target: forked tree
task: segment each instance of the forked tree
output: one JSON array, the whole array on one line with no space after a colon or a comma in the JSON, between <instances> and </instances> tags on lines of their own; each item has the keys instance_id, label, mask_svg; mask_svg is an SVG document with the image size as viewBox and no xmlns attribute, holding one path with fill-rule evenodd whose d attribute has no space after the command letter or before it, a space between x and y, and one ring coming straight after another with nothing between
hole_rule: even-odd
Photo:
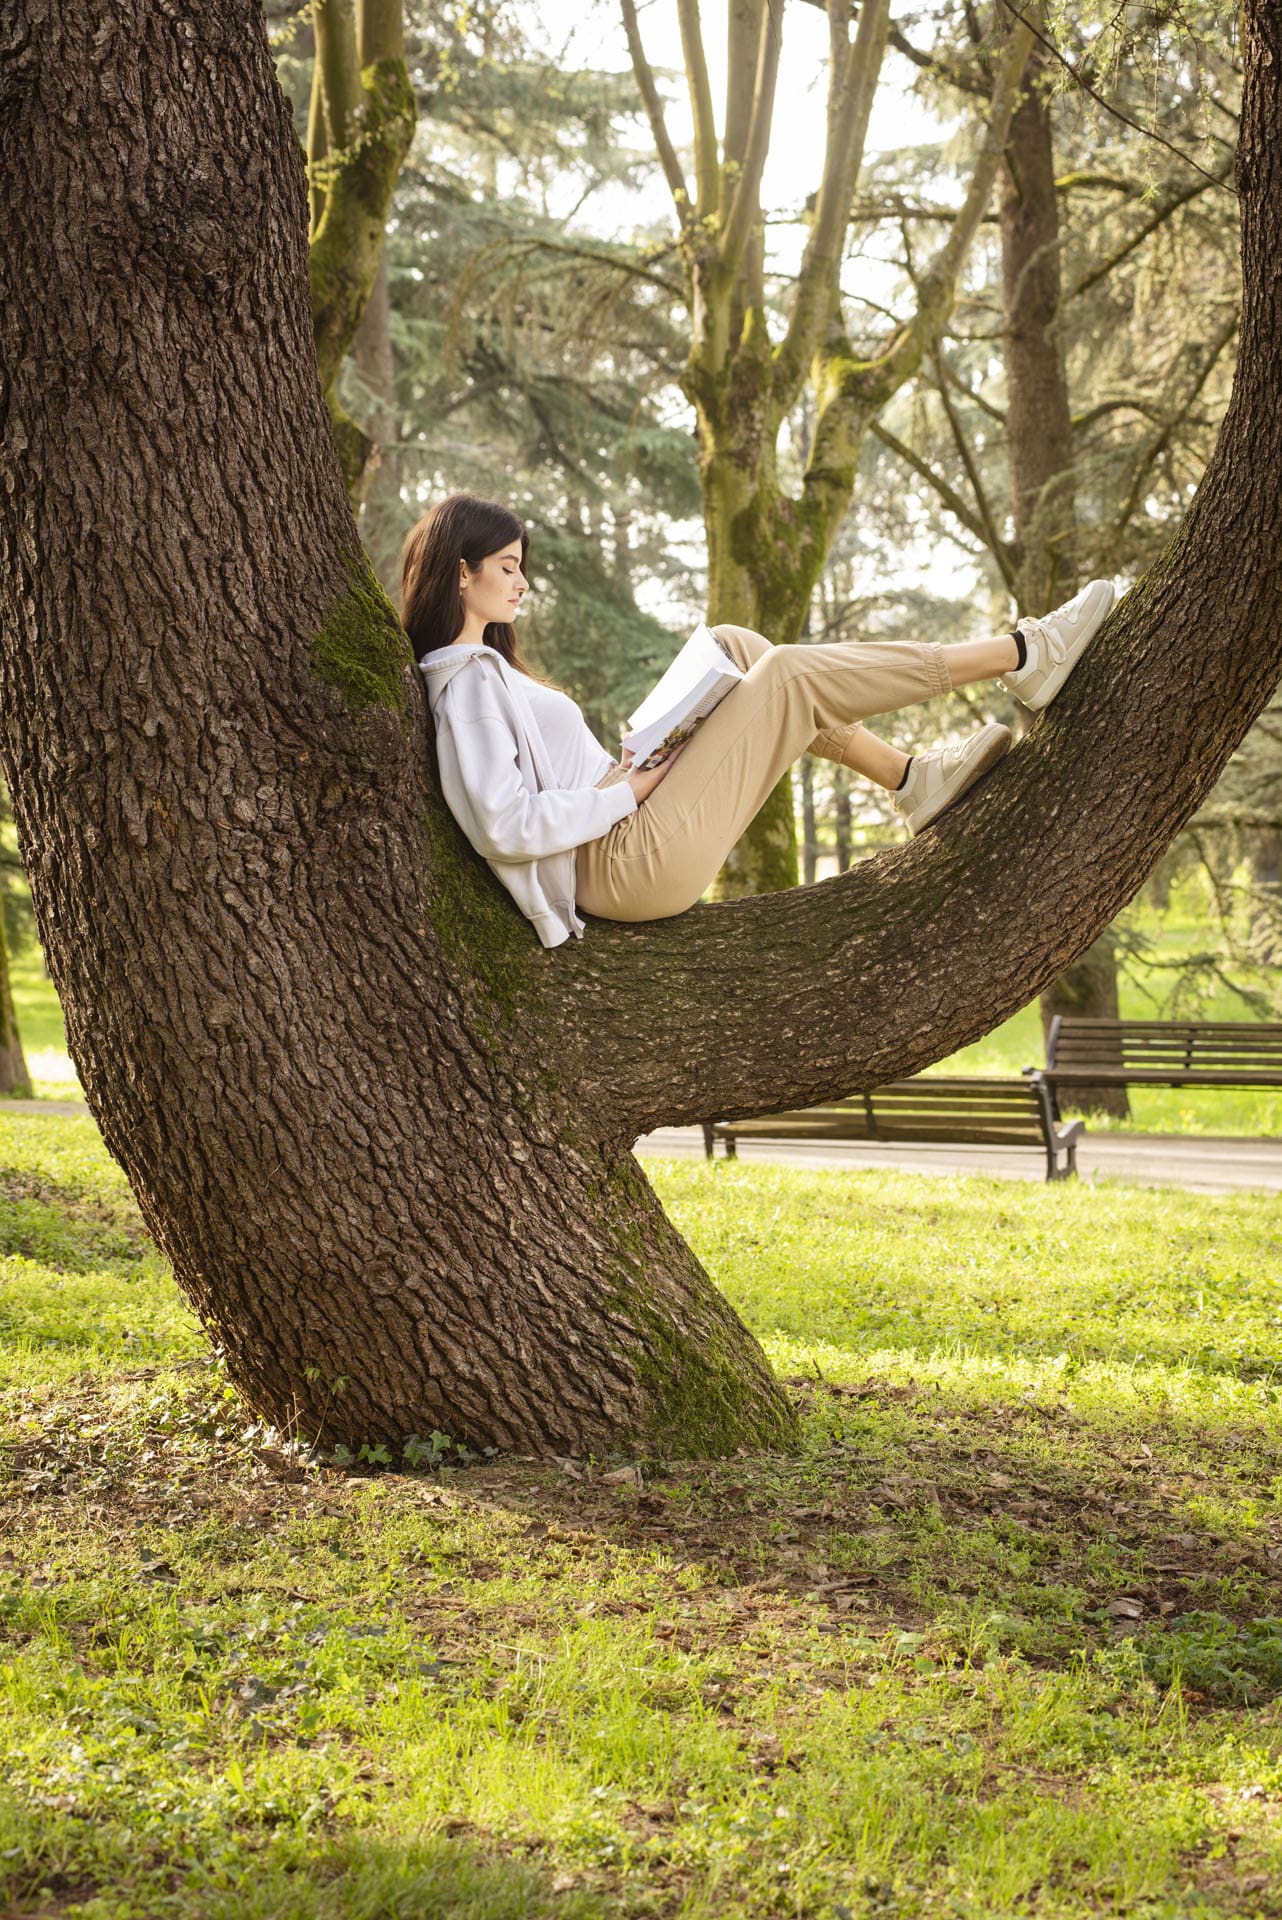
<instances>
[{"instance_id":1,"label":"forked tree","mask_svg":"<svg viewBox=\"0 0 1282 1920\"><path fill-rule=\"evenodd\" d=\"M456 831L435 790L421 677L356 539L316 369L308 291L306 182L255 0L12 1L0 46L0 644L0 745L42 937L89 1102L179 1280L254 1408L307 1434L396 1442L436 1426L464 1441L547 1452L647 1445L674 1454L773 1443L789 1434L791 1411L762 1354L661 1210L630 1148L644 1129L815 1101L914 1071L983 1034L1061 973L1129 899L1223 767L1282 671L1282 421L1276 341L1282 337L1282 15L1262 0L1246 8L1246 99L1239 167L1246 281L1239 374L1216 454L1177 538L1025 741L938 828L823 885L706 907L651 925L591 924L583 943L546 952Z\"/></svg>"}]
</instances>

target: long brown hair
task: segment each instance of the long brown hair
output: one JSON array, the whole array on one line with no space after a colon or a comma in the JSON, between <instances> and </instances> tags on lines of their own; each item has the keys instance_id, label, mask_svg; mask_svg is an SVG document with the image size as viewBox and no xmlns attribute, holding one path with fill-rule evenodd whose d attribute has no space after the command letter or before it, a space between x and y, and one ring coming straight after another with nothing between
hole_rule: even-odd
<instances>
[{"instance_id":1,"label":"long brown hair","mask_svg":"<svg viewBox=\"0 0 1282 1920\"><path fill-rule=\"evenodd\" d=\"M518 539L521 544L521 571L527 572L528 534L519 517L501 504L467 493L454 493L441 500L410 530L402 550L402 620L418 658L455 640L463 629L465 616L460 586L460 559L476 571L485 559ZM518 652L514 625L510 623L488 623L484 629L483 642L496 650L513 669L534 678Z\"/></svg>"}]
</instances>

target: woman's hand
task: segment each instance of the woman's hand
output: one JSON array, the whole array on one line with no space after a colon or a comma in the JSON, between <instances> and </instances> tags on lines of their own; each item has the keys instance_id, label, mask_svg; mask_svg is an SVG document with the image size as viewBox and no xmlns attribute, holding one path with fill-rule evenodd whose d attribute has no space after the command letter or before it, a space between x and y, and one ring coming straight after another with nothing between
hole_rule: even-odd
<instances>
[{"instance_id":1,"label":"woman's hand","mask_svg":"<svg viewBox=\"0 0 1282 1920\"><path fill-rule=\"evenodd\" d=\"M662 781L688 743L683 742L655 768L629 773L628 781L638 805L642 804Z\"/></svg>"}]
</instances>

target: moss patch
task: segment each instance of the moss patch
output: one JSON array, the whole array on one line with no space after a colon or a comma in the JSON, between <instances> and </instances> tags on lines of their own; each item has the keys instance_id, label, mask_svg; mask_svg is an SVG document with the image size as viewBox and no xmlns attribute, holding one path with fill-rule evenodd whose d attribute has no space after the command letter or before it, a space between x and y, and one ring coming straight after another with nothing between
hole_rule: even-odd
<instances>
[{"instance_id":1,"label":"moss patch","mask_svg":"<svg viewBox=\"0 0 1282 1920\"><path fill-rule=\"evenodd\" d=\"M785 1446L795 1442L798 1427L785 1394L772 1378L768 1364L754 1337L726 1305L722 1324L705 1324L697 1337L680 1330L647 1290L616 1287L609 1304L636 1328L639 1339L628 1344L626 1357L645 1395L647 1431L637 1438L657 1455L680 1459L725 1456L744 1446ZM603 1196L602 1231L623 1244L643 1273L649 1252L639 1226L628 1226L645 1218L651 1200L640 1170L630 1155L613 1164Z\"/></svg>"},{"instance_id":2,"label":"moss patch","mask_svg":"<svg viewBox=\"0 0 1282 1920\"><path fill-rule=\"evenodd\" d=\"M405 701L402 673L413 662L409 640L391 603L373 571L363 548L356 546L343 556L348 583L337 593L328 618L313 642L313 665L318 678L338 691L349 713L357 714L378 703L403 712Z\"/></svg>"},{"instance_id":3,"label":"moss patch","mask_svg":"<svg viewBox=\"0 0 1282 1920\"><path fill-rule=\"evenodd\" d=\"M538 1016L538 970L543 952L531 927L479 855L472 850L442 801L434 801L424 811L424 828L428 844L432 922L446 962L459 977L476 981L496 1010L493 1026L480 1019L475 1032L499 1052L510 1046L512 1033L529 1028Z\"/></svg>"}]
</instances>

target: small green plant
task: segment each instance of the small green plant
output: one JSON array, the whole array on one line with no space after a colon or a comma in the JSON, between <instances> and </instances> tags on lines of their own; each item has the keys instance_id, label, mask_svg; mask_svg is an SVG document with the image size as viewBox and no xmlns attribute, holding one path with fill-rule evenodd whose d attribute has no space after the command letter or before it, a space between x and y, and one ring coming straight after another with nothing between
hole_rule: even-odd
<instances>
[{"instance_id":1,"label":"small green plant","mask_svg":"<svg viewBox=\"0 0 1282 1920\"><path fill-rule=\"evenodd\" d=\"M1282 1618L1258 1618L1241 1626L1215 1612L1199 1611L1175 1617L1160 1635L1153 1635L1140 1649L1146 1671L1157 1684L1166 1688L1178 1679L1184 1691L1193 1690L1218 1703L1251 1706L1282 1693Z\"/></svg>"},{"instance_id":2,"label":"small green plant","mask_svg":"<svg viewBox=\"0 0 1282 1920\"><path fill-rule=\"evenodd\" d=\"M438 1466L445 1455L454 1449L454 1443L448 1435L434 1429L426 1442L417 1434L408 1435L403 1445L402 1454L404 1464L412 1471L429 1471Z\"/></svg>"}]
</instances>

